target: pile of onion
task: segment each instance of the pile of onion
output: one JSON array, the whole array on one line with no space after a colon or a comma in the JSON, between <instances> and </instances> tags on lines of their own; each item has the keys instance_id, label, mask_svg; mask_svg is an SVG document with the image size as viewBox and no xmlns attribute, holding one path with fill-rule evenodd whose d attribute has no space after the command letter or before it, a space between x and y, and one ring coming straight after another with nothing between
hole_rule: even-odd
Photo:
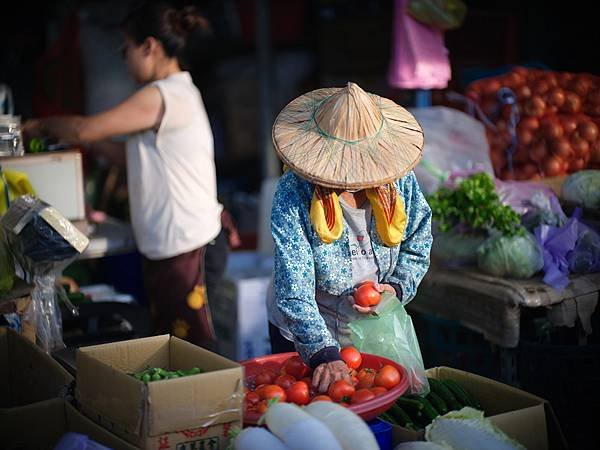
<instances>
[{"instance_id":1,"label":"pile of onion","mask_svg":"<svg viewBox=\"0 0 600 450\"><path fill-rule=\"evenodd\" d=\"M465 95L478 104L482 110L494 123L496 129L486 128L487 135L490 146L490 156L497 178L525 180L565 175L588 168L600 169L600 78L589 74L579 74L546 71L517 67L503 76L483 79L470 83ZM499 107L497 92L502 87L508 87L516 94L520 117L516 130L517 145L513 155L513 164L511 172L506 154L512 140L507 121L510 114L510 106Z\"/></svg>"}]
</instances>

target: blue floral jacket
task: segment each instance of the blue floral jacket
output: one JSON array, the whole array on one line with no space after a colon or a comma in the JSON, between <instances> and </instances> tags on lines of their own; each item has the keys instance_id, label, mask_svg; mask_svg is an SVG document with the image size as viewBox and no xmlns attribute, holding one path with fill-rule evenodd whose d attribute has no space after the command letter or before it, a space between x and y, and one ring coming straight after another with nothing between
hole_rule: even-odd
<instances>
[{"instance_id":1,"label":"blue floral jacket","mask_svg":"<svg viewBox=\"0 0 600 450\"><path fill-rule=\"evenodd\" d=\"M271 229L275 244L274 293L274 303L292 335L297 349L305 361L309 361L314 354L327 347L340 347L329 331L315 301L316 289L334 295L342 295L352 290L352 269L348 233L345 228L340 239L330 244L322 243L311 223L309 213L314 188L311 184L288 170L280 179L273 199ZM431 211L420 189L414 173L410 172L395 183L404 202L407 220L404 238L400 245L393 247L386 247L377 234L373 216L369 230L376 262L379 268L379 282L399 285L402 303L406 304L414 297L419 284L429 267L429 258L432 241L431 228Z\"/></svg>"}]
</instances>

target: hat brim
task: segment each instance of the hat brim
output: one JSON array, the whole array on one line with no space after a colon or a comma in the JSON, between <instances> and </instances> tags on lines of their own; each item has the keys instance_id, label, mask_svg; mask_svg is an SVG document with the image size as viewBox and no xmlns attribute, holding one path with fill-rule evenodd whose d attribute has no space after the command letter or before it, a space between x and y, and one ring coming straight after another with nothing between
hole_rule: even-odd
<instances>
[{"instance_id":1,"label":"hat brim","mask_svg":"<svg viewBox=\"0 0 600 450\"><path fill-rule=\"evenodd\" d=\"M365 189L389 183L404 176L418 164L422 156L424 139L421 126L410 112L386 98L370 94L378 106L383 119L380 129L372 136L356 141L348 141L326 135L318 126L315 120L315 113L320 104L342 88L324 88L312 91L297 98L288 104L277 116L272 131L273 143L280 159L292 170L312 183L335 189Z\"/></svg>"}]
</instances>

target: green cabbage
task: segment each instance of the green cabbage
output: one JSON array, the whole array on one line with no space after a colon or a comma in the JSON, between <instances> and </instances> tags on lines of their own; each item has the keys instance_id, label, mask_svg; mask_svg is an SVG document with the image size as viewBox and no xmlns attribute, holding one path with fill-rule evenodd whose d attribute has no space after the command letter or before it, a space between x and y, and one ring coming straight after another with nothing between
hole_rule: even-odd
<instances>
[{"instance_id":1,"label":"green cabbage","mask_svg":"<svg viewBox=\"0 0 600 450\"><path fill-rule=\"evenodd\" d=\"M425 437L427 441L444 444L454 449L469 450L526 450L522 445L510 438L488 419L484 417L484 412L466 407L458 411L453 411L436 419L426 427Z\"/></svg>"},{"instance_id":2,"label":"green cabbage","mask_svg":"<svg viewBox=\"0 0 600 450\"><path fill-rule=\"evenodd\" d=\"M531 233L527 232L522 236L517 235L512 237L499 235L490 237L478 248L478 267L485 272L498 277L503 277L523 279L530 278L542 269L544 263L542 250Z\"/></svg>"},{"instance_id":3,"label":"green cabbage","mask_svg":"<svg viewBox=\"0 0 600 450\"><path fill-rule=\"evenodd\" d=\"M564 182L562 186L562 197L567 201L584 207L590 209L600 209L600 170L584 170L570 175Z\"/></svg>"}]
</instances>

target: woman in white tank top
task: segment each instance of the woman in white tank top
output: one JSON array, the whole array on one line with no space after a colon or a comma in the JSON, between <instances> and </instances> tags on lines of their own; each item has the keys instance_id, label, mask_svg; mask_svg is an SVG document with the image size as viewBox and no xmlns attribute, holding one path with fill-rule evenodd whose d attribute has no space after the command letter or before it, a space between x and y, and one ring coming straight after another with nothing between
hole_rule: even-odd
<instances>
[{"instance_id":1,"label":"woman in white tank top","mask_svg":"<svg viewBox=\"0 0 600 450\"><path fill-rule=\"evenodd\" d=\"M156 333L170 333L207 347L213 347L215 337L207 301L204 279L204 255L206 245L215 239L220 232L222 207L217 200L217 195L212 133L200 93L193 83L190 74L181 70L180 59L192 34L195 38L211 37L209 23L191 6L178 11L162 3L148 2L131 13L124 23L125 40L122 51L132 78L146 85L113 109L90 116L54 117L26 122L24 126L25 137L43 136L74 144L85 144L112 154L126 152L131 220L138 248L144 257L144 279ZM129 135L125 145L107 140L119 135Z\"/></svg>"}]
</instances>

